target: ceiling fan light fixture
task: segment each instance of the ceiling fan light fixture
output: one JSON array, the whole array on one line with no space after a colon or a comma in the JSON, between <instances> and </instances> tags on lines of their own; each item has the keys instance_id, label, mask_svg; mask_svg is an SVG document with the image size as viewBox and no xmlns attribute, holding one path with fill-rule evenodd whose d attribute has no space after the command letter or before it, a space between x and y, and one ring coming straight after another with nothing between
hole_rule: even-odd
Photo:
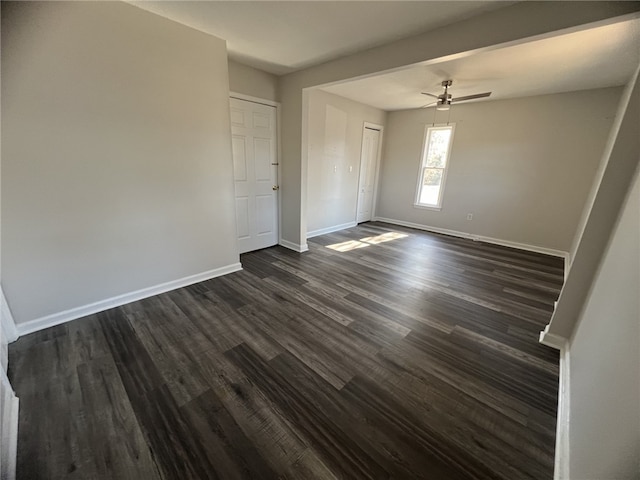
<instances>
[{"instance_id":1,"label":"ceiling fan light fixture","mask_svg":"<svg viewBox=\"0 0 640 480\"><path fill-rule=\"evenodd\" d=\"M451 101L449 100L442 100L437 102L436 109L439 111L447 111L449 110L451 105Z\"/></svg>"}]
</instances>

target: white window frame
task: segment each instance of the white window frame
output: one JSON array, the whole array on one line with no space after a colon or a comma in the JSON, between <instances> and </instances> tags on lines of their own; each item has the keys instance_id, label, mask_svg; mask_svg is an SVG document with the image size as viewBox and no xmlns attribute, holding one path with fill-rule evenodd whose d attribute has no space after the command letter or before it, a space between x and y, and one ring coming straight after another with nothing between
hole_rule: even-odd
<instances>
[{"instance_id":1,"label":"white window frame","mask_svg":"<svg viewBox=\"0 0 640 480\"><path fill-rule=\"evenodd\" d=\"M414 207L418 208L441 211L442 207L442 201L450 160L453 141L455 130L455 124L452 123L444 125L426 125L423 140L423 144L419 164L415 198L414 203ZM426 150L429 144L430 131L450 129L451 133L445 161L445 167L443 168L442 179L439 192L438 201L436 205L430 205L419 203L421 192L422 184L424 177L424 168L434 168L425 166L427 154Z\"/></svg>"}]
</instances>

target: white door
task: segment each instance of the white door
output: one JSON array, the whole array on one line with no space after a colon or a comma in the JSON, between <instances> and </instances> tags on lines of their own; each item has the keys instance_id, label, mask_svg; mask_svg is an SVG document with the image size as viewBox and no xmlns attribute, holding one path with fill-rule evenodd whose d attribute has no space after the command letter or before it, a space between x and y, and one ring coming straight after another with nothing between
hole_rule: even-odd
<instances>
[{"instance_id":1,"label":"white door","mask_svg":"<svg viewBox=\"0 0 640 480\"><path fill-rule=\"evenodd\" d=\"M276 126L276 111L274 107L248 101L230 98L232 145L234 172L238 246L241 253L268 247L278 243L278 200Z\"/></svg>"},{"instance_id":2,"label":"white door","mask_svg":"<svg viewBox=\"0 0 640 480\"><path fill-rule=\"evenodd\" d=\"M378 158L380 135L380 130L365 126L363 133L359 185L357 216L357 222L359 223L371 220L373 215L373 205Z\"/></svg>"}]
</instances>

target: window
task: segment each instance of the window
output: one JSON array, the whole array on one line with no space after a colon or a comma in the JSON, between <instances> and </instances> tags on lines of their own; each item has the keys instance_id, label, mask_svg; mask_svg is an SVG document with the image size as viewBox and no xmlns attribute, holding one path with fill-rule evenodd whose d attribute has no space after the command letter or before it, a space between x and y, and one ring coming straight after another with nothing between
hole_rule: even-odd
<instances>
[{"instance_id":1,"label":"window","mask_svg":"<svg viewBox=\"0 0 640 480\"><path fill-rule=\"evenodd\" d=\"M438 127L427 127L425 134L425 138L420 167L415 205L421 207L427 207L439 209L441 206L451 144L453 136L453 125Z\"/></svg>"}]
</instances>

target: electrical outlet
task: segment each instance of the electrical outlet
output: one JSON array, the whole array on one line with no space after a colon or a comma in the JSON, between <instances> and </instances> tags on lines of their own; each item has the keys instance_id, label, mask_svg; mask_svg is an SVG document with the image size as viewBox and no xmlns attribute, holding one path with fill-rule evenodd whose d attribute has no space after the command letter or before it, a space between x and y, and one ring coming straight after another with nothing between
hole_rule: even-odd
<instances>
[{"instance_id":1,"label":"electrical outlet","mask_svg":"<svg viewBox=\"0 0 640 480\"><path fill-rule=\"evenodd\" d=\"M334 165L334 173L337 173L338 169L337 170L337 165Z\"/></svg>"},{"instance_id":2,"label":"electrical outlet","mask_svg":"<svg viewBox=\"0 0 640 480\"><path fill-rule=\"evenodd\" d=\"M349 173L352 173L353 169L353 166L349 166Z\"/></svg>"},{"instance_id":3,"label":"electrical outlet","mask_svg":"<svg viewBox=\"0 0 640 480\"><path fill-rule=\"evenodd\" d=\"M473 219L473 215L472 213L468 213L467 216L467 220L471 220Z\"/></svg>"}]
</instances>

